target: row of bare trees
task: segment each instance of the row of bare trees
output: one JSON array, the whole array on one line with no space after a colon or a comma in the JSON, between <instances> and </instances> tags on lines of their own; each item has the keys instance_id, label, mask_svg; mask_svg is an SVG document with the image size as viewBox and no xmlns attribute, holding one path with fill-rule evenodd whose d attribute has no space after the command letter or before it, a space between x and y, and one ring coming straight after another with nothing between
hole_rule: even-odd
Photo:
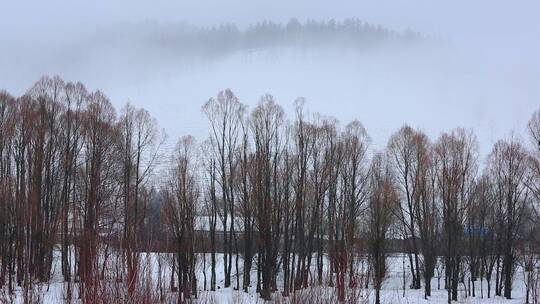
<instances>
[{"instance_id":1,"label":"row of bare trees","mask_svg":"<svg viewBox=\"0 0 540 304\"><path fill-rule=\"evenodd\" d=\"M431 283L440 255L444 258L446 285L449 301L457 299L458 285L465 282L466 275L473 286L468 290L475 296L475 281L486 279L490 297L492 276L495 271L495 294L511 298L512 283L519 255L526 241L534 241L524 235L524 230L536 229L534 212L538 197L538 113L529 124L529 133L535 144L530 149L515 136L497 142L484 163L480 161L477 140L472 131L459 128L443 134L434 143L421 131L405 126L392 135L385 151L376 154L369 160L369 138L359 122L352 122L342 130L334 119L318 115L306 116L302 100L296 101L296 116L292 124L285 121L283 111L269 95L265 95L250 114L230 91L223 91L203 107L213 127L209 144L205 145L205 152L214 156L204 158L218 167L218 174L210 174L210 185L222 185L219 190L212 186L210 198L215 201L208 212L223 222L225 237L225 286L229 287L233 253L244 256L244 279L242 288L247 291L255 242L258 268L257 289L265 299L276 289L277 264L283 265L283 295L312 285L325 283L344 291L346 275L349 288L354 287L356 279L355 262L359 253L369 252L373 268L373 284L378 287L377 277L384 276L383 260L389 249L384 246L387 238L403 240L401 249L408 255L413 290L421 288L423 277L426 299L431 295ZM326 253L329 258L329 274L325 278L324 267ZM239 247L236 237L244 240L244 246ZM234 231L237 227L243 227L243 231ZM236 220L242 225L233 225Z\"/></svg>"},{"instance_id":2,"label":"row of bare trees","mask_svg":"<svg viewBox=\"0 0 540 304\"><path fill-rule=\"evenodd\" d=\"M209 164L218 164L218 174L209 175L213 180L210 185L220 184L219 195L212 193L214 210L208 210L222 221L226 238L225 286L229 287L233 252L244 256L244 280L242 288L247 291L253 255L251 244L256 243L258 272L257 289L265 299L276 289L276 264L281 264L284 278L283 295L316 284L326 283L343 291L347 275L349 289L355 286L355 261L359 252L368 252L372 261L374 286L380 285L376 278L384 277L384 267L380 268L389 249L384 246L388 238L403 240L402 250L407 254L412 278L411 288L420 289L423 277L426 299L431 295L431 282L440 255L444 258L446 285L449 301L457 299L458 285L465 282L465 276L473 284L469 291L475 297L475 281L486 279L490 297L492 276L495 271L495 294L510 298L515 270L525 242L535 242L525 235L524 230L537 230L535 213L538 196L538 113L529 124L529 134L535 143L529 148L514 136L496 142L485 163L480 161L477 139L472 131L459 128L443 134L434 143L421 131L405 126L391 136L387 148L369 159L369 138L359 122L353 122L341 130L334 119L317 115L307 118L302 100L296 101L296 117L292 123L285 122L283 111L269 95L265 95L250 114L230 91L223 91L203 107L213 126L210 141L204 152L214 155ZM325 253L329 258L329 275L324 277ZM239 248L237 238L243 239L245 245ZM235 216L242 225L234 226ZM244 231L234 231L235 227L243 227Z\"/></svg>"},{"instance_id":3,"label":"row of bare trees","mask_svg":"<svg viewBox=\"0 0 540 304\"><path fill-rule=\"evenodd\" d=\"M53 78L43 77L23 97L15 98L4 92L0 93L0 168L0 239L0 287L6 286L11 294L18 285L28 290L33 283L46 282L50 279L55 251L59 250L61 275L67 283L78 282L78 296L88 302L96 303L100 292L99 281L103 279L110 254L109 245L115 243L120 250L124 266L117 276L125 279L129 295L133 293L136 280L139 245L137 240L138 228L142 223L149 190L148 181L157 160L161 137L156 121L145 111L126 104L119 116L106 96L98 91L89 93L81 83L66 83L58 77ZM68 284L68 294L72 293L71 284Z\"/></svg>"},{"instance_id":4,"label":"row of bare trees","mask_svg":"<svg viewBox=\"0 0 540 304\"><path fill-rule=\"evenodd\" d=\"M229 89L221 92L201 107L210 124L209 138L198 145L191 135L181 138L168 161L162 155L163 133L148 112L128 104L118 114L102 92L89 93L81 83L66 83L58 78L43 77L23 97L15 98L4 92L0 96L0 287L12 293L19 288L27 292L36 284L48 282L53 275L55 253L59 254L59 265L70 299L72 292L86 303L104 302L104 296L149 303L157 299L140 297L143 281L153 279L142 270L142 252L153 250L171 252L170 292L177 292L178 303L198 296L200 289L217 290L219 273L223 274L223 287L249 292L253 287L263 299L271 299L279 290L284 297L314 286L332 287L341 303L350 299L351 291L373 286L379 304L389 253L400 251L408 258L412 290L424 287L426 300L431 296L431 283L438 265L443 265L449 302L458 298L458 285L464 284L467 296L476 296L476 282L486 282L488 298L494 281L494 293L510 299L516 268L536 253L537 209L540 196L540 112L535 113L528 126L533 145L526 145L514 136L497 142L485 162L480 161L477 139L471 131L458 128L431 140L424 132L405 126L394 133L383 151L373 152L368 134L358 120L341 127L332 117L308 114L301 99L297 99L292 122L271 95L264 95L251 111ZM197 268L201 261L205 265L210 256L209 280L204 266L202 278ZM528 264L529 286L533 286L533 267ZM120 287L112 295L108 285L112 282ZM364 272L362 261L370 265Z\"/></svg>"}]
</instances>

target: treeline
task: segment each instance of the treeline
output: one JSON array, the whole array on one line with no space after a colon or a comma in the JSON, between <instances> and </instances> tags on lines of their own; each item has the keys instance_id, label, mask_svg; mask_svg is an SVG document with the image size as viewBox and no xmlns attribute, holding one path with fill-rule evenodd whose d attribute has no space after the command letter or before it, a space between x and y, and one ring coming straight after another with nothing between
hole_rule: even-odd
<instances>
[{"instance_id":1,"label":"treeline","mask_svg":"<svg viewBox=\"0 0 540 304\"><path fill-rule=\"evenodd\" d=\"M400 32L390 30L379 25L373 25L357 19L346 19L342 21L331 20L325 21L309 20L302 22L294 18L286 23L281 23L270 21L264 21L241 28L232 22L210 27L200 27L183 24L163 24L147 23L135 25L125 25L115 29L112 35L107 30L101 38L110 36L112 44L127 40L139 41L145 48L150 47L165 48L170 53L184 54L189 53L197 54L222 55L226 53L243 50L253 50L277 47L348 47L358 49L365 49L384 42L413 42L423 39L420 34L411 30Z\"/></svg>"},{"instance_id":2,"label":"treeline","mask_svg":"<svg viewBox=\"0 0 540 304\"><path fill-rule=\"evenodd\" d=\"M12 293L17 285L29 293L34 283L50 280L54 254L58 247L62 275L67 284L67 294L72 295L72 282L77 282L79 296L87 303L96 303L100 292L98 281L106 278L109 247L102 239L120 238L125 268L118 274L126 279L128 291L133 293L138 269L137 235L139 226L143 223L150 190L147 183L155 164L162 139L156 121L144 110L126 104L119 116L106 96L99 91L89 93L81 83L66 83L58 77L53 78L43 77L23 97L15 98L4 92L0 94L0 288Z\"/></svg>"},{"instance_id":3,"label":"treeline","mask_svg":"<svg viewBox=\"0 0 540 304\"><path fill-rule=\"evenodd\" d=\"M537 209L540 196L540 112L536 112L528 124L531 146L512 136L497 142L484 163L479 155L477 139L471 130L456 128L432 140L420 130L405 126L393 133L384 151L372 152L369 136L360 122L354 121L342 127L334 118L307 114L302 98L295 101L294 118L290 121L271 95L264 95L251 111L228 89L203 104L202 110L210 124L209 137L198 145L192 136L181 137L172 155L162 156L164 136L149 113L128 104L117 113L103 92L88 92L82 84L44 77L18 99L5 92L0 94L0 287L12 295L19 287L30 298L33 285L50 281L54 255L58 253L68 300L75 293L85 304L125 300L140 303L166 302L163 289L174 294L179 303L198 296L199 289L217 290L218 259L222 257L224 287L247 291L254 287L263 299L270 299L278 290L285 297L314 286L333 287L340 302L353 301L351 292L371 286L376 290L376 303L386 274L390 241L402 240L409 265L412 290L424 287L426 299L431 296L431 281L437 271L443 271L449 300L457 300L458 284L472 283L467 292L475 296L475 282L487 281L487 296L502 295L510 299L515 270L520 265L526 269L527 302L536 280ZM141 252L149 249L156 233L163 233L170 242L173 254L168 285L146 273ZM206 265L208 252L210 277L198 275L200 264ZM151 290L160 290L154 299L147 295ZM366 270L360 260L369 262ZM200 244L206 244L201 255Z\"/></svg>"}]
</instances>

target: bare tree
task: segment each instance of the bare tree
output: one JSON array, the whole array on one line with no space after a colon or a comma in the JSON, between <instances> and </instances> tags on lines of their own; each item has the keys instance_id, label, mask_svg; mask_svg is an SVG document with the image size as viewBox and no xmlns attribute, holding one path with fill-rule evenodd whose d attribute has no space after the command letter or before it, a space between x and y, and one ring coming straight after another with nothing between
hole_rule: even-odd
<instances>
[{"instance_id":1,"label":"bare tree","mask_svg":"<svg viewBox=\"0 0 540 304\"><path fill-rule=\"evenodd\" d=\"M435 155L437 163L437 180L438 192L441 200L442 206L443 239L445 243L444 249L446 262L445 268L447 280L450 284L448 286L448 304L453 300L457 300L457 289L459 281L459 274L461 265L463 224L466 209L472 196L472 191L477 169L477 146L476 137L470 132L463 129L456 129L449 133L444 133L438 140L435 146Z\"/></svg>"},{"instance_id":2,"label":"bare tree","mask_svg":"<svg viewBox=\"0 0 540 304\"><path fill-rule=\"evenodd\" d=\"M420 172L423 160L418 158L420 151L423 147L418 147L418 142L416 133L410 126L404 126L391 137L388 146L388 150L391 155L391 160L399 182L402 200L399 206L397 215L402 225L403 238L406 240L407 250L412 278L412 283L411 288L416 289L420 289L420 271L418 233L418 224L415 215L418 214L419 202L426 178L423 178L426 172Z\"/></svg>"},{"instance_id":3,"label":"bare tree","mask_svg":"<svg viewBox=\"0 0 540 304\"><path fill-rule=\"evenodd\" d=\"M334 167L329 171L330 179L328 196L329 200L328 209L332 247L330 255L336 277L339 301L345 301L346 292L345 279L347 273L349 277L349 289L361 287L357 285L358 280L355 265L358 253L362 250L361 245L358 241L361 224L361 218L369 192L369 174L367 150L370 140L365 130L359 121L354 121L347 125L340 137L338 147L330 142L329 151L333 155L329 162Z\"/></svg>"},{"instance_id":4,"label":"bare tree","mask_svg":"<svg viewBox=\"0 0 540 304\"><path fill-rule=\"evenodd\" d=\"M422 265L425 285L425 291L424 295L426 299L431 296L431 280L434 274L439 252L440 224L440 201L438 197L437 186L437 174L436 170L437 166L436 160L433 154L433 149L427 137L424 133L417 131L415 137L414 141L416 165L413 169L417 187L413 199L417 207L416 210L415 220L417 221L419 233L419 240L421 247L423 261Z\"/></svg>"},{"instance_id":5,"label":"bare tree","mask_svg":"<svg viewBox=\"0 0 540 304\"><path fill-rule=\"evenodd\" d=\"M464 231L465 251L464 249L465 260L468 265L468 270L470 275L469 282L469 292L469 296L476 297L476 293L475 283L479 277L482 281L482 269L483 263L489 254L486 248L481 248L486 245L486 241L490 239L489 229L491 224L488 217L489 208L491 203L491 184L488 176L482 175L476 182L474 188L474 198L470 201L466 211Z\"/></svg>"},{"instance_id":6,"label":"bare tree","mask_svg":"<svg viewBox=\"0 0 540 304\"><path fill-rule=\"evenodd\" d=\"M466 231L468 235L468 244L472 261L476 255L479 260L470 262L470 267L478 266L478 270L472 270L478 272L481 284L485 275L487 286L487 297L491 297L491 284L494 267L497 260L496 247L496 238L499 233L496 233L497 211L495 209L497 205L493 203L493 186L489 175L485 173L476 181L474 199L468 211L468 218L467 222L469 227ZM483 297L483 289L481 285L481 293ZM473 291L474 289L474 279L473 281ZM481 265L474 265L478 263Z\"/></svg>"},{"instance_id":7,"label":"bare tree","mask_svg":"<svg viewBox=\"0 0 540 304\"><path fill-rule=\"evenodd\" d=\"M438 234L438 199L436 195L436 175L434 169L435 160L432 155L432 148L428 138L423 132L414 130L408 126L404 126L391 137L388 146L392 166L396 174L400 192L401 202L396 210L401 227L402 236L405 240L412 278L412 283L411 287L416 289L420 288L420 269L422 268L425 284L425 299L431 295L431 283L437 258L436 250ZM419 254L422 250L422 261Z\"/></svg>"},{"instance_id":8,"label":"bare tree","mask_svg":"<svg viewBox=\"0 0 540 304\"><path fill-rule=\"evenodd\" d=\"M488 158L489 171L493 180L495 202L501 206L503 231L502 232L502 239L504 290L504 295L507 299L511 299L511 293L515 262L515 242L518 236L519 228L522 223L524 211L527 203L528 190L526 186L526 180L528 172L528 155L521 143L513 138L508 141L500 140L495 144L491 153Z\"/></svg>"},{"instance_id":9,"label":"bare tree","mask_svg":"<svg viewBox=\"0 0 540 304\"><path fill-rule=\"evenodd\" d=\"M292 281L294 285L294 291L307 287L308 281L307 254L308 256L306 240L308 236L306 235L307 217L306 213L308 202L307 198L308 186L308 166L314 143L313 128L311 124L306 121L304 110L304 100L300 98L295 101L296 113L296 119L294 123L293 150L295 167L294 188L294 242L293 249L296 253L291 261L292 269L296 268Z\"/></svg>"},{"instance_id":10,"label":"bare tree","mask_svg":"<svg viewBox=\"0 0 540 304\"><path fill-rule=\"evenodd\" d=\"M7 279L7 287L8 293L12 293L14 289L13 283L15 266L14 264L16 252L15 240L16 234L13 228L16 224L16 206L14 203L13 189L15 185L12 170L13 163L12 158L12 154L15 147L16 125L16 117L17 111L15 98L10 95L6 92L0 90L0 287L5 290L4 285Z\"/></svg>"},{"instance_id":11,"label":"bare tree","mask_svg":"<svg viewBox=\"0 0 540 304\"><path fill-rule=\"evenodd\" d=\"M361 123L356 120L346 125L343 135L343 154L342 164L343 168L341 169L342 177L343 209L342 209L344 221L342 224L344 228L344 238L349 257L348 260L348 269L350 281L349 287L355 287L355 267L354 269L356 255L359 248L355 248L355 241L359 228L359 219L362 213L368 194L369 170L368 165L367 149L369 145L370 139Z\"/></svg>"},{"instance_id":12,"label":"bare tree","mask_svg":"<svg viewBox=\"0 0 540 304\"><path fill-rule=\"evenodd\" d=\"M528 124L528 129L529 137L531 142L532 154L529 160L530 164L530 175L528 180L527 185L530 191L536 200L536 207L540 201L540 109L533 114L533 115ZM536 212L536 222L540 224L540 213L537 207L532 209Z\"/></svg>"},{"instance_id":13,"label":"bare tree","mask_svg":"<svg viewBox=\"0 0 540 304\"><path fill-rule=\"evenodd\" d=\"M375 303L380 304L380 292L387 270L386 258L388 254L387 241L390 228L393 223L394 211L398 204L398 196L395 181L392 172L385 155L379 153L373 157L370 173L370 192L367 207L367 231L368 251L371 256L371 262L373 265L373 283L375 290Z\"/></svg>"},{"instance_id":14,"label":"bare tree","mask_svg":"<svg viewBox=\"0 0 540 304\"><path fill-rule=\"evenodd\" d=\"M121 149L123 157L123 163L122 168L123 174L122 193L123 191L124 225L123 240L126 258L128 291L130 295L133 293L137 282L139 265L139 241L138 236L141 235L139 228L143 224L146 207L147 202L141 199L140 191L146 184L155 167L159 157L160 148L165 138L163 133L160 133L156 120L144 109L137 109L128 103L122 110L122 114L119 120L119 129L121 133L122 141Z\"/></svg>"},{"instance_id":15,"label":"bare tree","mask_svg":"<svg viewBox=\"0 0 540 304\"><path fill-rule=\"evenodd\" d=\"M61 248L62 260L62 272L64 280L68 282L69 294L71 291L71 253L69 249L71 237L69 218L73 213L75 191L76 175L78 164L77 160L81 149L82 142L81 138L82 116L83 108L87 101L88 93L85 88L81 83L68 83L65 88L65 92L64 105L65 111L61 118L63 126L61 135L63 151L63 160L61 164L63 170L62 187L62 201L61 228L62 244Z\"/></svg>"},{"instance_id":16,"label":"bare tree","mask_svg":"<svg viewBox=\"0 0 540 304\"><path fill-rule=\"evenodd\" d=\"M205 178L204 179L204 205L205 213L208 219L208 226L210 246L210 265L211 269L210 280L210 290L215 292L216 288L216 229L219 211L219 206L218 206L216 185L217 177L217 173L215 157L213 149L211 148L212 142L209 140L204 142L201 148L204 159L203 162L204 170L203 170Z\"/></svg>"},{"instance_id":17,"label":"bare tree","mask_svg":"<svg viewBox=\"0 0 540 304\"><path fill-rule=\"evenodd\" d=\"M235 158L240 142L239 136L241 127L241 119L245 112L245 106L239 102L236 96L229 89L218 93L217 99L213 98L206 102L202 109L209 120L211 125L210 137L213 145L216 150L217 182L220 188L223 205L222 219L225 251L224 258L225 287L229 287L231 282L233 244L235 236L235 193L234 189L237 164Z\"/></svg>"},{"instance_id":18,"label":"bare tree","mask_svg":"<svg viewBox=\"0 0 540 304\"><path fill-rule=\"evenodd\" d=\"M79 244L79 252L78 269L81 281L79 294L85 303L95 303L99 295L98 257L100 227L104 220L108 220L102 216L111 213L117 206L117 196L119 177L119 164L117 145L119 136L114 127L116 123L116 117L114 109L106 97L99 91L89 95L87 109L83 117L84 125L82 132L84 140L82 155L84 162L81 178L83 182L81 188L82 203L77 212L82 218L82 234Z\"/></svg>"},{"instance_id":19,"label":"bare tree","mask_svg":"<svg viewBox=\"0 0 540 304\"><path fill-rule=\"evenodd\" d=\"M540 109L533 114L533 115L528 124L528 131L533 145L533 149L537 151L538 152L540 152Z\"/></svg>"},{"instance_id":20,"label":"bare tree","mask_svg":"<svg viewBox=\"0 0 540 304\"><path fill-rule=\"evenodd\" d=\"M295 157L291 155L292 153L290 145L291 135L291 127L288 123L283 135L284 137L282 162L281 177L280 181L283 195L283 202L282 209L283 215L282 222L283 236L282 243L283 241L281 260L283 268L283 296L287 297L293 288L294 278L293 272L294 270L294 266L291 262L295 258L291 258L291 254L294 255L293 246L293 238L294 228L293 224L295 208L294 203L293 183L295 166Z\"/></svg>"},{"instance_id":21,"label":"bare tree","mask_svg":"<svg viewBox=\"0 0 540 304\"><path fill-rule=\"evenodd\" d=\"M250 127L255 147L251 176L252 192L251 199L255 206L255 226L258 233L258 248L259 260L258 267L262 276L262 287L260 291L262 299L270 299L272 291L276 288L275 283L277 272L277 262L279 246L279 241L281 237L281 224L283 208L283 195L279 181L280 177L279 173L282 154L282 125L284 121L284 113L281 107L274 103L272 96L265 95L251 114L250 121Z\"/></svg>"},{"instance_id":22,"label":"bare tree","mask_svg":"<svg viewBox=\"0 0 540 304\"><path fill-rule=\"evenodd\" d=\"M251 272L254 255L255 257L254 246L255 233L254 229L256 217L256 209L252 200L253 187L251 174L254 174L253 169L254 161L249 139L250 125L249 119L242 119L242 138L238 158L238 168L237 172L238 176L236 186L237 196L239 199L239 212L243 226L243 276L242 289L247 293L251 284Z\"/></svg>"},{"instance_id":23,"label":"bare tree","mask_svg":"<svg viewBox=\"0 0 540 304\"><path fill-rule=\"evenodd\" d=\"M199 189L198 188L197 171L195 157L194 138L189 135L180 139L177 145L175 155L172 161L170 176L167 184L165 208L166 216L168 224L172 232L175 242L175 256L176 270L179 287L178 303L183 303L193 295L197 297L197 286L195 264L195 232L195 221L198 208Z\"/></svg>"}]
</instances>

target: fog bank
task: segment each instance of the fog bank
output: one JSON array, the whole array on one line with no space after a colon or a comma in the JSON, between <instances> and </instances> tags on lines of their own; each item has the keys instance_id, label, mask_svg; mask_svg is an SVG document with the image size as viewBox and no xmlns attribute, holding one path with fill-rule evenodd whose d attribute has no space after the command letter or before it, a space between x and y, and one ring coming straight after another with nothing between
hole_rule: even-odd
<instances>
[{"instance_id":1,"label":"fog bank","mask_svg":"<svg viewBox=\"0 0 540 304\"><path fill-rule=\"evenodd\" d=\"M167 130L173 143L178 136L190 133L200 137L206 134L207 126L200 109L202 103L222 89L231 88L243 102L253 106L264 93L269 93L292 114L292 102L299 96L305 97L310 111L334 116L344 123L355 118L361 120L373 139L375 149L384 146L390 134L405 122L422 129L434 138L444 131L457 126L473 128L478 136L482 154L487 154L495 140L509 135L512 130L523 136L526 122L540 105L540 46L540 21L535 17L540 7L537 1L520 1L513 3L498 1L455 1L444 3L417 0L409 1L297 1L293 3L276 1L154 1L150 4L140 1L90 2L57 0L45 2L2 3L0 8L6 13L0 22L0 87L20 96L42 74L59 75L68 81L81 81L91 89L102 89L118 107L128 100L149 110ZM409 28L433 39L428 42L378 44L368 48L360 49L338 46L284 46L237 50L218 56L196 51L189 56L179 56L176 48L144 47L132 37L141 37L141 29L153 26L173 29L179 24L189 24L195 27L208 27L230 22L241 28L266 20L285 23L294 16L303 22L309 19L323 21L356 18L402 34Z\"/></svg>"}]
</instances>

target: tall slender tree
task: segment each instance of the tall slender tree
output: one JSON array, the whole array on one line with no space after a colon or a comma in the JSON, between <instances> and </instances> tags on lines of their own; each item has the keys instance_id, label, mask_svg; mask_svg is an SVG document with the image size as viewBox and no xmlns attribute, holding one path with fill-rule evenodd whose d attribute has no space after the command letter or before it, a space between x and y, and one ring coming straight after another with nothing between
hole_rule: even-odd
<instances>
[{"instance_id":1,"label":"tall slender tree","mask_svg":"<svg viewBox=\"0 0 540 304\"><path fill-rule=\"evenodd\" d=\"M442 216L444 248L446 265L445 269L448 282L448 303L457 300L457 295L462 255L462 240L465 211L472 197L472 191L477 170L478 149L476 138L472 132L462 129L456 129L449 133L443 133L435 145L435 155L437 163L437 179L438 191L442 205Z\"/></svg>"},{"instance_id":2,"label":"tall slender tree","mask_svg":"<svg viewBox=\"0 0 540 304\"><path fill-rule=\"evenodd\" d=\"M173 156L170 175L167 184L165 208L167 221L175 241L175 255L176 271L179 289L178 303L184 303L193 296L197 298L197 285L195 265L195 222L199 207L199 193L195 155L194 138L189 135L180 139L176 147L175 157Z\"/></svg>"},{"instance_id":3,"label":"tall slender tree","mask_svg":"<svg viewBox=\"0 0 540 304\"><path fill-rule=\"evenodd\" d=\"M392 173L392 170L385 155L380 153L375 155L372 161L370 179L370 192L367 207L367 219L368 217L367 232L368 252L370 253L373 266L373 283L375 290L375 303L380 304L380 293L385 276L387 272L388 241L390 229L393 223L395 213L393 209L397 207L398 203L398 198L395 180Z\"/></svg>"},{"instance_id":4,"label":"tall slender tree","mask_svg":"<svg viewBox=\"0 0 540 304\"><path fill-rule=\"evenodd\" d=\"M494 185L494 200L502 207L502 250L503 256L504 298L511 299L512 283L514 274L516 242L524 216L527 204L528 190L526 186L526 181L528 174L528 154L520 142L515 139L511 139L507 141L502 140L497 142L488 158L489 171L492 177Z\"/></svg>"},{"instance_id":5,"label":"tall slender tree","mask_svg":"<svg viewBox=\"0 0 540 304\"><path fill-rule=\"evenodd\" d=\"M234 189L237 166L237 162L235 158L240 144L240 136L242 116L245 115L245 106L238 99L231 90L226 90L218 93L217 99L212 98L206 102L202 109L209 121L211 126L210 138L213 146L216 150L217 182L220 189L223 206L221 219L223 228L224 242L225 250L224 261L225 287L229 287L231 283L231 279L233 246L235 235L235 193Z\"/></svg>"}]
</instances>

